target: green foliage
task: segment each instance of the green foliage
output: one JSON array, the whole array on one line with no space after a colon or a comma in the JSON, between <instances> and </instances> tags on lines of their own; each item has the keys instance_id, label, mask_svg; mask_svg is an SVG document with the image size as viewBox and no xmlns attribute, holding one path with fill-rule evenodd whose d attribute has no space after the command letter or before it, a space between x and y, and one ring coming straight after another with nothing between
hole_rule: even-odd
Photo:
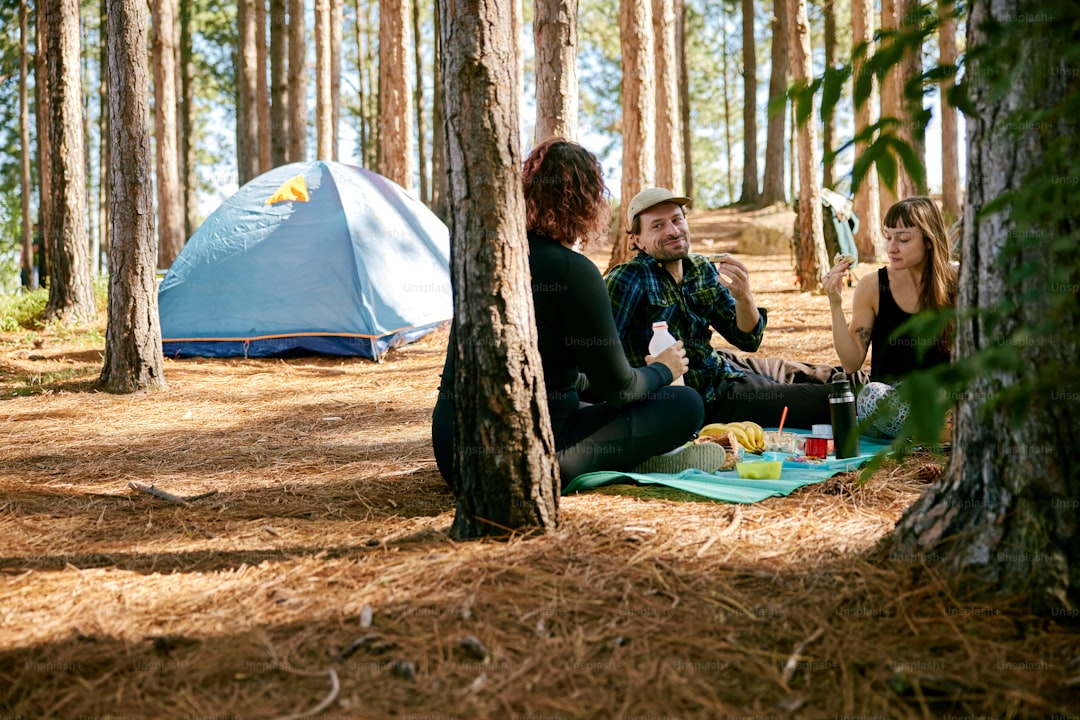
<instances>
[{"instance_id":1,"label":"green foliage","mask_svg":"<svg viewBox=\"0 0 1080 720\"><path fill-rule=\"evenodd\" d=\"M32 328L40 324L39 320L43 313L48 300L48 291L44 288L40 288L35 291L8 295L0 295L0 331L9 332Z\"/></svg>"}]
</instances>

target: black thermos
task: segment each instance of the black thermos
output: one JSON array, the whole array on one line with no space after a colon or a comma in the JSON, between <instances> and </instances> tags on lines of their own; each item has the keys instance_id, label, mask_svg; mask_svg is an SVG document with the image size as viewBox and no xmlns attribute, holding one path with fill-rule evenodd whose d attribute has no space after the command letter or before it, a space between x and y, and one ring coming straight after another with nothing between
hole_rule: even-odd
<instances>
[{"instance_id":1,"label":"black thermos","mask_svg":"<svg viewBox=\"0 0 1080 720\"><path fill-rule=\"evenodd\" d=\"M829 403L835 455L837 459L859 456L858 434L856 402L849 379L845 373L837 372L832 376L830 384Z\"/></svg>"}]
</instances>

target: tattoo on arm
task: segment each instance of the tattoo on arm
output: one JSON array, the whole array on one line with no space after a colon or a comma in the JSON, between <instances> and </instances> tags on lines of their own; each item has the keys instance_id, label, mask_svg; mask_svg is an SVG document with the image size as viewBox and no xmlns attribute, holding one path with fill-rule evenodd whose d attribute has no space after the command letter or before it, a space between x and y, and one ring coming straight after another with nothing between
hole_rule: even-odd
<instances>
[{"instance_id":1,"label":"tattoo on arm","mask_svg":"<svg viewBox=\"0 0 1080 720\"><path fill-rule=\"evenodd\" d=\"M863 349L867 349L869 347L872 329L864 327L860 327L855 330L855 333L861 343Z\"/></svg>"}]
</instances>

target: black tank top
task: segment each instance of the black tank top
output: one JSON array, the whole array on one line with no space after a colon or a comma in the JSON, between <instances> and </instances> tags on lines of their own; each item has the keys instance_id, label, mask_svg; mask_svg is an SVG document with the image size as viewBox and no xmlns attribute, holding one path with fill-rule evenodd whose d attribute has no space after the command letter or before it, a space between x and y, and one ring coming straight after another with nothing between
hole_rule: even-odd
<instances>
[{"instance_id":1,"label":"black tank top","mask_svg":"<svg viewBox=\"0 0 1080 720\"><path fill-rule=\"evenodd\" d=\"M872 355L871 360L871 380L893 384L911 370L929 368L949 361L949 355L942 349L940 338L919 337L906 333L898 337L891 337L894 331L912 316L897 305L891 291L887 269L883 267L878 270L879 289L878 312L871 334ZM925 348L925 352L919 362L920 348Z\"/></svg>"}]
</instances>

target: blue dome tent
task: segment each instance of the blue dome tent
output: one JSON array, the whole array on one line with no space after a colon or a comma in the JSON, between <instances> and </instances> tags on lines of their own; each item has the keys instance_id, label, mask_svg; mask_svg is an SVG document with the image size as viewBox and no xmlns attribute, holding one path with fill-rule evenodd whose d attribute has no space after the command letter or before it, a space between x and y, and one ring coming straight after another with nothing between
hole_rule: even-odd
<instances>
[{"instance_id":1,"label":"blue dome tent","mask_svg":"<svg viewBox=\"0 0 1080 720\"><path fill-rule=\"evenodd\" d=\"M308 352L378 358L389 348L418 339L452 318L448 229L435 215L395 183L371 171L338 163L321 161L283 165L248 182L226 201L197 229L167 272L158 290L164 354L171 357L268 357Z\"/></svg>"}]
</instances>

